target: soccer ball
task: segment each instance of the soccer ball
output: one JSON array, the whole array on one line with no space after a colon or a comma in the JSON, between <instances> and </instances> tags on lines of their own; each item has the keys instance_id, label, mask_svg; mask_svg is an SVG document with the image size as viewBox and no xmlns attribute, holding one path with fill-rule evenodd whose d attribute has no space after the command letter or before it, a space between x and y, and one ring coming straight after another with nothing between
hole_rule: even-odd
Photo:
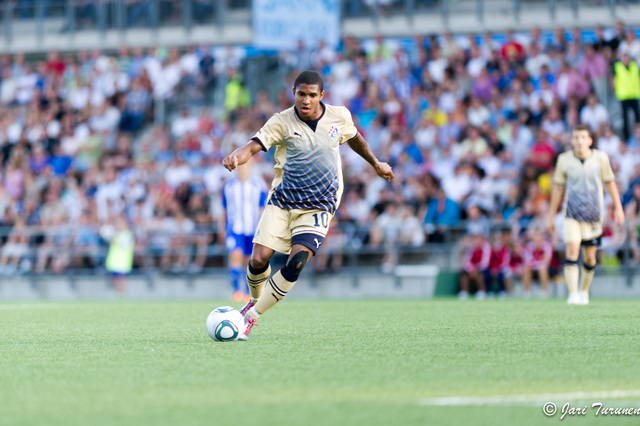
<instances>
[{"instance_id":1,"label":"soccer ball","mask_svg":"<svg viewBox=\"0 0 640 426\"><path fill-rule=\"evenodd\" d=\"M206 327L210 337L216 341L221 341L223 342L236 340L241 333L244 333L245 329L244 318L237 309L227 306L223 306L217 308L210 313L206 322Z\"/></svg>"}]
</instances>

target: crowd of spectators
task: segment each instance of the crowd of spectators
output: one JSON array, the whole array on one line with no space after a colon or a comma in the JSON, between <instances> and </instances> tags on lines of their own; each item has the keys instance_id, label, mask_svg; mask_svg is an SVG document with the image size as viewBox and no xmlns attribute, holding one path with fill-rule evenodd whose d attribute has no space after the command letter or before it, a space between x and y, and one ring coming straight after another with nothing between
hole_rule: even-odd
<instances>
[{"instance_id":1,"label":"crowd of spectators","mask_svg":"<svg viewBox=\"0 0 640 426\"><path fill-rule=\"evenodd\" d=\"M583 30L557 28L551 33L544 33L536 26L524 35L508 31L501 39L490 33L458 36L446 33L439 37L417 37L409 47L379 38L364 45L358 40L346 37L342 52L319 48L311 62L327 76L328 101L348 105L375 153L393 164L397 178L391 185L373 179L366 167L347 154L347 186L345 204L339 215L342 222L353 222L362 242L373 247L420 246L425 242L460 241L462 253L472 251L473 238L456 239L455 228L465 235L481 236L485 242L492 241L492 233L504 227L512 230L512 243L522 243L524 248L539 235L548 241L552 238L544 234L554 163L558 154L570 148L571 129L582 122L591 126L595 146L609 154L629 220L633 242L638 238L635 223L639 210L633 194L640 194L639 124L621 116L625 101L637 109L638 93L629 100L622 99L616 80L616 63L640 60L640 44L633 30L619 21L609 34L601 26L589 32L590 40ZM624 239L624 230L613 225L607 216L604 246L608 255L615 255ZM393 267L395 250L388 249L383 267ZM550 243L562 250L561 234Z\"/></svg>"},{"instance_id":2,"label":"crowd of spectators","mask_svg":"<svg viewBox=\"0 0 640 426\"><path fill-rule=\"evenodd\" d=\"M569 147L570 129L582 121L590 125L599 148L609 153L629 218L640 213L640 126L625 119L626 129L612 126L614 114L620 114L613 84L614 64L626 54L634 61L640 60L640 40L620 21L611 35L604 28L595 28L595 39L587 41L579 28L542 33L538 27L524 33L423 36L410 40L360 40L346 35L337 49L321 43L313 49L300 42L295 50L281 53L280 67L287 67L278 98L270 99L266 90L250 95L243 69L242 49L229 47L214 57L211 47L122 49L112 55L100 51L63 54L49 52L46 60L27 61L23 55L0 55L0 220L5 230L0 256L0 266L5 274L28 270L61 272L70 266L100 266L101 229L125 214L136 236L136 266L199 271L211 261L210 253L222 239L220 187L229 175L219 163L234 148L247 142L271 114L292 105L290 88L297 71L316 68L325 78L326 103L349 106L356 124L377 156L393 165L396 176L392 184L377 178L369 166L350 149L342 149L346 190L327 244L330 248L317 259L322 268L340 267L343 246L381 251L385 269L398 262L396 246L420 248L426 243L461 241L463 251L479 237L488 243L495 228L511 228L512 243L529 244L545 223L555 157ZM153 121L159 105L186 95L185 107L164 126ZM213 84L222 75L226 83L221 115L211 110ZM269 182L274 173L271 153L257 156L255 170ZM614 248L622 231L608 225L606 239Z\"/></svg>"},{"instance_id":3,"label":"crowd of spectators","mask_svg":"<svg viewBox=\"0 0 640 426\"><path fill-rule=\"evenodd\" d=\"M206 93L210 93L216 70L211 49L203 48L203 55L196 55L194 47L183 51L155 48L146 50L121 48L114 56L98 51L61 55L53 50L45 60L30 62L21 54L0 56L0 139L1 151L0 222L4 227L3 246L0 250L0 266L6 274L29 270L63 272L69 265L94 267L101 263L99 248L105 245L100 230L124 213L137 232L138 266L157 260L162 267L201 268L205 261L201 247L210 244L200 236L211 223L209 195L219 190L221 178L212 171L220 156L215 154L228 126L222 123L217 125L204 106L199 118L183 113L166 126L153 126L154 108L176 97L176 93L187 94L191 106L207 105ZM183 255L181 248L187 235L200 248L196 257ZM238 67L236 58L231 52L221 61L221 66ZM144 257L149 252L157 256Z\"/></svg>"}]
</instances>

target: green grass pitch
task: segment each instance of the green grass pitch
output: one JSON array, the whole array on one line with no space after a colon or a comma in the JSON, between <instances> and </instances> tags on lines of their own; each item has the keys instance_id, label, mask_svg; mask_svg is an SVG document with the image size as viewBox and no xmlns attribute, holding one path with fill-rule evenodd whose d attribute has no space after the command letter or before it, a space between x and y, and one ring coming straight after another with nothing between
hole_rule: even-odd
<instances>
[{"instance_id":1,"label":"green grass pitch","mask_svg":"<svg viewBox=\"0 0 640 426\"><path fill-rule=\"evenodd\" d=\"M260 319L248 342L217 343L210 339L205 329L205 319L213 308L230 303L222 300L202 302L138 302L0 303L0 425L94 426L103 425L368 425L533 425L560 424L559 414L549 418L541 411L547 394L560 407L567 402L579 408L589 405L586 415L565 418L562 423L581 425L640 424L640 416L596 416L590 405L601 401L605 407L640 407L640 300L593 300L590 306L568 306L561 300L466 301L440 300L284 301Z\"/></svg>"}]
</instances>

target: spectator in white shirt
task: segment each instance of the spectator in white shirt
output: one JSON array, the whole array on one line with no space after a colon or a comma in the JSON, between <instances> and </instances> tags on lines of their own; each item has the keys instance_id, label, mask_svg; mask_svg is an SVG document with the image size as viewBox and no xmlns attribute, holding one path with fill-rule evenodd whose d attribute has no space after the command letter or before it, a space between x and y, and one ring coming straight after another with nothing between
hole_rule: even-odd
<instances>
[{"instance_id":1,"label":"spectator in white shirt","mask_svg":"<svg viewBox=\"0 0 640 426\"><path fill-rule=\"evenodd\" d=\"M169 99L173 94L175 88L180 81L181 77L181 69L178 61L171 62L166 60L162 65L161 68L155 78L150 74L149 74L153 84L153 95L155 99Z\"/></svg>"},{"instance_id":2,"label":"spectator in white shirt","mask_svg":"<svg viewBox=\"0 0 640 426\"><path fill-rule=\"evenodd\" d=\"M333 64L337 59L337 54L334 49L326 45L325 41L321 39L319 42L318 46L312 53L312 60L313 64L317 69L321 69L325 64Z\"/></svg>"},{"instance_id":3,"label":"spectator in white shirt","mask_svg":"<svg viewBox=\"0 0 640 426\"><path fill-rule=\"evenodd\" d=\"M542 121L541 126L544 131L555 141L561 143L564 141L566 129L566 125L562 119L559 110L554 107L549 110L547 117Z\"/></svg>"},{"instance_id":4,"label":"spectator in white shirt","mask_svg":"<svg viewBox=\"0 0 640 426\"><path fill-rule=\"evenodd\" d=\"M593 132L598 131L602 125L607 123L609 118L606 108L598 102L596 95L592 93L587 96L587 103L582 109L580 113L580 122L588 125Z\"/></svg>"},{"instance_id":5,"label":"spectator in white shirt","mask_svg":"<svg viewBox=\"0 0 640 426\"><path fill-rule=\"evenodd\" d=\"M436 144L437 140L438 133L438 129L435 125L432 119L427 118L423 118L420 122L418 129L415 132L414 137L416 142L421 148L430 149Z\"/></svg>"},{"instance_id":6,"label":"spectator in white shirt","mask_svg":"<svg viewBox=\"0 0 640 426\"><path fill-rule=\"evenodd\" d=\"M469 108L467 113L469 122L471 126L479 127L490 119L490 112L488 108L484 105L482 103L478 97L472 97Z\"/></svg>"},{"instance_id":7,"label":"spectator in white shirt","mask_svg":"<svg viewBox=\"0 0 640 426\"><path fill-rule=\"evenodd\" d=\"M336 78L332 85L333 99L333 103L337 105L347 105L359 92L361 84L360 80L354 76L352 69L349 68L346 75L342 76Z\"/></svg>"},{"instance_id":8,"label":"spectator in white shirt","mask_svg":"<svg viewBox=\"0 0 640 426\"><path fill-rule=\"evenodd\" d=\"M164 225L166 226L165 230L170 236L170 245L166 247L161 260L161 266L166 269L170 268L176 272L185 270L189 264L190 256L190 251L185 248L190 241L190 237L195 227L194 222L186 216L183 210L175 204L170 207L174 210L173 216L165 217Z\"/></svg>"},{"instance_id":9,"label":"spectator in white shirt","mask_svg":"<svg viewBox=\"0 0 640 426\"><path fill-rule=\"evenodd\" d=\"M479 47L471 46L471 58L467 64L467 70L470 76L477 78L480 74L481 70L486 67L486 58L482 56L482 52Z\"/></svg>"},{"instance_id":10,"label":"spectator in white shirt","mask_svg":"<svg viewBox=\"0 0 640 426\"><path fill-rule=\"evenodd\" d=\"M164 175L166 181L168 185L174 189L178 187L181 183L190 181L192 177L192 171L189 165L183 160L177 155L166 169Z\"/></svg>"},{"instance_id":11,"label":"spectator in white shirt","mask_svg":"<svg viewBox=\"0 0 640 426\"><path fill-rule=\"evenodd\" d=\"M427 68L431 77L435 83L440 83L444 80L445 74L445 70L449 65L449 61L445 58L442 57L439 48L435 47L432 50L432 58L427 64Z\"/></svg>"},{"instance_id":12,"label":"spectator in white shirt","mask_svg":"<svg viewBox=\"0 0 640 426\"><path fill-rule=\"evenodd\" d=\"M24 74L17 78L17 83L16 100L19 104L24 105L28 104L33 99L35 91L35 87L38 79L38 75L32 71L32 68L28 65L24 65Z\"/></svg>"},{"instance_id":13,"label":"spectator in white shirt","mask_svg":"<svg viewBox=\"0 0 640 426\"><path fill-rule=\"evenodd\" d=\"M550 107L552 104L555 97L552 87L546 79L542 79L541 84L541 88L533 92L529 97L529 106L533 103L540 105L540 101L542 101L546 107Z\"/></svg>"},{"instance_id":14,"label":"spectator in white shirt","mask_svg":"<svg viewBox=\"0 0 640 426\"><path fill-rule=\"evenodd\" d=\"M462 50L458 43L454 39L452 33L447 30L443 35L443 39L440 45L442 51L442 55L450 61L452 61L458 57L458 54L462 52Z\"/></svg>"},{"instance_id":15,"label":"spectator in white shirt","mask_svg":"<svg viewBox=\"0 0 640 426\"><path fill-rule=\"evenodd\" d=\"M174 120L171 127L171 132L173 136L177 139L181 138L188 133L197 133L198 127L198 118L189 114L189 112L186 108L182 108L181 115Z\"/></svg>"},{"instance_id":16,"label":"spectator in white shirt","mask_svg":"<svg viewBox=\"0 0 640 426\"><path fill-rule=\"evenodd\" d=\"M620 44L618 48L618 54L621 59L623 53L628 53L631 57L631 58L637 62L640 60L640 40L638 40L633 29L629 29L626 33L625 38Z\"/></svg>"},{"instance_id":17,"label":"spectator in white shirt","mask_svg":"<svg viewBox=\"0 0 640 426\"><path fill-rule=\"evenodd\" d=\"M77 77L75 86L68 94L67 98L70 104L74 110L80 110L84 109L87 105L91 94L89 87L85 84L81 84L81 78Z\"/></svg>"},{"instance_id":18,"label":"spectator in white shirt","mask_svg":"<svg viewBox=\"0 0 640 426\"><path fill-rule=\"evenodd\" d=\"M640 153L636 150L631 149L624 143L619 144L619 150L617 154L612 157L620 166L620 168L617 176L621 182L629 182L630 178L632 175L635 167L640 161Z\"/></svg>"},{"instance_id":19,"label":"spectator in white shirt","mask_svg":"<svg viewBox=\"0 0 640 426\"><path fill-rule=\"evenodd\" d=\"M468 167L461 165L457 165L454 170L454 175L442 180L442 187L448 199L451 199L460 205L470 193L472 188L472 180L469 174Z\"/></svg>"},{"instance_id":20,"label":"spectator in white shirt","mask_svg":"<svg viewBox=\"0 0 640 426\"><path fill-rule=\"evenodd\" d=\"M115 167L109 165L104 168L104 181L97 186L95 198L98 216L101 222L105 222L111 217L120 213L124 208L123 199L125 188L117 178Z\"/></svg>"},{"instance_id":21,"label":"spectator in white shirt","mask_svg":"<svg viewBox=\"0 0 640 426\"><path fill-rule=\"evenodd\" d=\"M194 46L188 46L186 52L181 56L180 61L180 66L182 71L186 74L191 76L195 76L199 71L199 67L200 59L196 53Z\"/></svg>"},{"instance_id":22,"label":"spectator in white shirt","mask_svg":"<svg viewBox=\"0 0 640 426\"><path fill-rule=\"evenodd\" d=\"M541 66L550 64L550 59L546 53L540 51L540 49L537 44L533 44L530 49L530 53L527 58L525 62L525 67L530 76L534 78L538 78L541 74Z\"/></svg>"},{"instance_id":23,"label":"spectator in white shirt","mask_svg":"<svg viewBox=\"0 0 640 426\"><path fill-rule=\"evenodd\" d=\"M487 61L490 60L494 53L499 52L501 47L500 43L493 39L493 34L488 31L483 34L483 42L481 48L483 56Z\"/></svg>"},{"instance_id":24,"label":"spectator in white shirt","mask_svg":"<svg viewBox=\"0 0 640 426\"><path fill-rule=\"evenodd\" d=\"M2 78L0 81L0 102L5 105L12 103L15 99L16 92L18 88L17 79L12 77L11 69L8 67L3 67L2 70Z\"/></svg>"},{"instance_id":25,"label":"spectator in white shirt","mask_svg":"<svg viewBox=\"0 0 640 426\"><path fill-rule=\"evenodd\" d=\"M402 245L416 247L421 246L425 241L425 234L423 230L422 224L411 207L403 204L400 209L401 224L398 230L398 242Z\"/></svg>"},{"instance_id":26,"label":"spectator in white shirt","mask_svg":"<svg viewBox=\"0 0 640 426\"><path fill-rule=\"evenodd\" d=\"M360 196L356 190L352 190L347 193L345 198L347 202L344 204L344 208L347 214L348 220L349 220L355 223L366 225L371 213L371 206L362 198Z\"/></svg>"},{"instance_id":27,"label":"spectator in white shirt","mask_svg":"<svg viewBox=\"0 0 640 426\"><path fill-rule=\"evenodd\" d=\"M242 47L235 47L232 45L226 45L228 46L216 48L214 51L215 61L215 67L217 72L225 72L229 69L237 69L240 67L241 63L244 58L245 52Z\"/></svg>"},{"instance_id":28,"label":"spectator in white shirt","mask_svg":"<svg viewBox=\"0 0 640 426\"><path fill-rule=\"evenodd\" d=\"M611 157L615 157L619 154L621 141L619 137L615 134L612 128L608 124L605 128L604 134L598 140L597 145L597 149L601 150Z\"/></svg>"},{"instance_id":29,"label":"spectator in white shirt","mask_svg":"<svg viewBox=\"0 0 640 426\"><path fill-rule=\"evenodd\" d=\"M105 102L93 111L93 115L89 119L89 125L96 133L110 132L114 131L118 126L120 119L120 111L109 103Z\"/></svg>"},{"instance_id":30,"label":"spectator in white shirt","mask_svg":"<svg viewBox=\"0 0 640 426\"><path fill-rule=\"evenodd\" d=\"M545 51L547 47L547 44L542 35L541 29L537 26L533 26L530 31L529 40L528 39L529 46L529 50L534 45L538 47L540 51Z\"/></svg>"}]
</instances>

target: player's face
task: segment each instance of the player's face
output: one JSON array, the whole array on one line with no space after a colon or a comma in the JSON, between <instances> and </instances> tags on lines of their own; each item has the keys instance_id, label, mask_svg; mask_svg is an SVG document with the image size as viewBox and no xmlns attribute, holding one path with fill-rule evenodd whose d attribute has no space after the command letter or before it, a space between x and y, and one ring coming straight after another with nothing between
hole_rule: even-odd
<instances>
[{"instance_id":1,"label":"player's face","mask_svg":"<svg viewBox=\"0 0 640 426\"><path fill-rule=\"evenodd\" d=\"M588 154L592 143L592 140L588 131L584 130L580 130L572 132L572 144L575 152L578 156L582 156Z\"/></svg>"},{"instance_id":2,"label":"player's face","mask_svg":"<svg viewBox=\"0 0 640 426\"><path fill-rule=\"evenodd\" d=\"M300 116L304 120L314 120L320 117L322 110L320 106L320 101L323 99L324 91L320 91L319 85L315 84L308 85L306 84L299 84L297 87L293 88L294 100L295 106Z\"/></svg>"}]
</instances>

